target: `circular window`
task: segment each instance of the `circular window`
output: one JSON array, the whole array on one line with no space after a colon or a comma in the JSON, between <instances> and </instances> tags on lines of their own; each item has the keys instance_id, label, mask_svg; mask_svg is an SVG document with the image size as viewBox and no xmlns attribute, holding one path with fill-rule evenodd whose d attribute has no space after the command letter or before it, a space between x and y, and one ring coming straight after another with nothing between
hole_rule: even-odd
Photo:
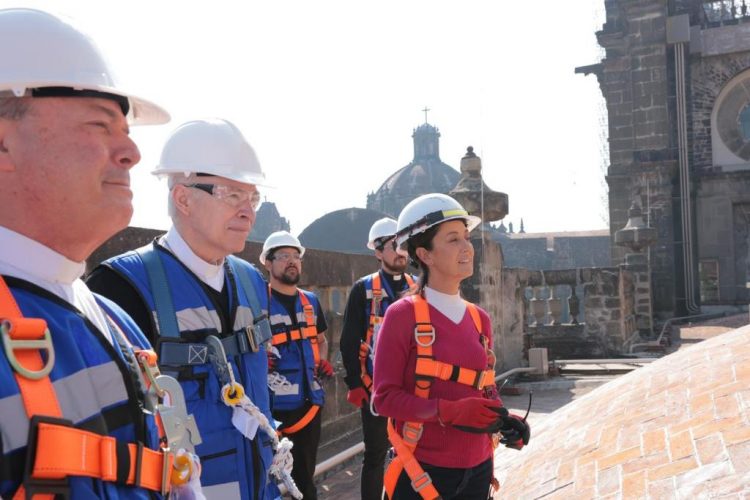
<instances>
[{"instance_id":1,"label":"circular window","mask_svg":"<svg viewBox=\"0 0 750 500\"><path fill-rule=\"evenodd\" d=\"M721 140L730 151L745 161L750 160L750 79L746 78L731 86L721 99L716 116L716 127Z\"/></svg>"}]
</instances>

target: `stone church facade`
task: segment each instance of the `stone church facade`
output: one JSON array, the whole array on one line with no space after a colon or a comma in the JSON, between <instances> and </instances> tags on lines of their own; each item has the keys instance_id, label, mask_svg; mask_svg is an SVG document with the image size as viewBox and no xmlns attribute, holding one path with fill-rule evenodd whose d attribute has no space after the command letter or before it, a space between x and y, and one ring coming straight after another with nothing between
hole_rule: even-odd
<instances>
[{"instance_id":1,"label":"stone church facade","mask_svg":"<svg viewBox=\"0 0 750 500\"><path fill-rule=\"evenodd\" d=\"M607 54L600 63L575 69L580 73L596 75L607 104L610 159L608 171L610 226L612 236L628 222L627 210L634 201L641 205L651 226L657 229L658 241L650 250L655 313L664 316L680 316L699 312L701 304L746 304L748 300L748 247L750 212L750 13L742 0L604 0L607 20L596 38ZM613 262L622 262L624 249L612 245Z\"/></svg>"}]
</instances>

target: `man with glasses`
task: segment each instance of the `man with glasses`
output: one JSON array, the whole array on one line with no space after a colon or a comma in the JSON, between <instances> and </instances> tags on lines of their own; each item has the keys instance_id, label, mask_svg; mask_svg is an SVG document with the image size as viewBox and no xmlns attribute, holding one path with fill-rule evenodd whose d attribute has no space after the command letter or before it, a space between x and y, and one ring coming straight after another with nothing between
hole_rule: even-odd
<instances>
[{"instance_id":1,"label":"man with glasses","mask_svg":"<svg viewBox=\"0 0 750 500\"><path fill-rule=\"evenodd\" d=\"M169 190L168 208L173 224L166 234L147 246L107 260L94 270L87 281L90 287L113 300L130 313L158 350L161 371L176 375L183 387L189 411L194 414L203 440L197 451L202 463L204 492L208 498L273 498L277 492L275 485L268 485L267 474L273 456L270 441L261 431L256 435L258 419L228 406L222 388L233 380L242 385L247 396L267 418L271 419L269 395L266 382L267 358L264 345L270 338L267 316L267 290L262 276L256 268L231 254L242 251L254 223L260 198L257 187L266 181L254 151L237 128L226 120L199 120L185 123L171 135L163 149L160 163L152 173L167 178ZM220 340L220 350L210 336Z\"/></svg>"},{"instance_id":2,"label":"man with glasses","mask_svg":"<svg viewBox=\"0 0 750 500\"><path fill-rule=\"evenodd\" d=\"M343 363L346 370L345 382L349 388L347 400L361 410L363 437L365 449L361 475L361 499L381 499L383 483L385 457L390 446L387 436L387 419L376 415L370 405L374 357L377 334L387 307L415 284L413 278L405 272L408 263L405 252L397 248L395 235L397 222L390 218L382 218L373 224L369 233L367 247L373 251L380 264L379 271L361 278L352 286L346 306L340 346Z\"/></svg>"},{"instance_id":3,"label":"man with glasses","mask_svg":"<svg viewBox=\"0 0 750 500\"><path fill-rule=\"evenodd\" d=\"M333 375L333 370L328 360L328 347L325 335L327 325L318 299L315 293L297 288L302 272L302 260L305 250L297 238L284 230L270 234L264 243L260 261L269 273L269 308L274 352L269 355L269 380L273 393L273 417L281 423L278 431L291 439L294 444L292 451L294 462L292 476L306 500L318 498L313 479L321 430L321 409L324 403L324 392L321 381Z\"/></svg>"}]
</instances>

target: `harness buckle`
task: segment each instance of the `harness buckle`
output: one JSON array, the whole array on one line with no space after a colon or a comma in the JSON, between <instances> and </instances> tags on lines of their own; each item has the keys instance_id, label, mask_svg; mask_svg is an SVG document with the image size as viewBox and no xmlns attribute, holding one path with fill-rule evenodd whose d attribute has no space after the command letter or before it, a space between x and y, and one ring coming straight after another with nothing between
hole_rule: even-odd
<instances>
[{"instance_id":1,"label":"harness buckle","mask_svg":"<svg viewBox=\"0 0 750 500\"><path fill-rule=\"evenodd\" d=\"M39 415L35 415L30 418L26 455L25 467L22 484L25 490L25 500L32 500L35 494L50 494L59 495L66 499L70 498L71 493L68 478L58 479L35 479L32 477L38 443L39 431L39 423L46 423L68 427L73 427L72 421L66 419Z\"/></svg>"},{"instance_id":2,"label":"harness buckle","mask_svg":"<svg viewBox=\"0 0 750 500\"><path fill-rule=\"evenodd\" d=\"M259 349L256 339L253 325L244 327L244 333L248 343L250 349L253 353L257 353Z\"/></svg>"},{"instance_id":3,"label":"harness buckle","mask_svg":"<svg viewBox=\"0 0 750 500\"><path fill-rule=\"evenodd\" d=\"M169 394L170 407L162 403L157 406L158 413L161 419L167 440L167 451L171 449L175 450L184 449L194 454L195 446L203 442L193 416L188 414L183 391L178 381L172 377L165 375L160 375L155 379L162 392Z\"/></svg>"},{"instance_id":4,"label":"harness buckle","mask_svg":"<svg viewBox=\"0 0 750 500\"><path fill-rule=\"evenodd\" d=\"M419 493L423 489L431 484L432 484L432 480L430 476L427 472L423 472L423 473L415 478L411 481L411 485L415 492Z\"/></svg>"},{"instance_id":5,"label":"harness buckle","mask_svg":"<svg viewBox=\"0 0 750 500\"><path fill-rule=\"evenodd\" d=\"M432 346L435 340L435 330L431 323L417 323L414 330L414 334L416 343L421 347L428 347ZM420 331L420 326L428 326L429 330L424 331ZM428 340L421 340L425 338Z\"/></svg>"},{"instance_id":6,"label":"harness buckle","mask_svg":"<svg viewBox=\"0 0 750 500\"><path fill-rule=\"evenodd\" d=\"M0 320L0 331L6 355L10 364L15 371L25 378L32 380L38 380L47 376L53 368L55 361L55 353L50 332L44 320L27 318L13 318ZM15 352L17 350L38 350L47 352L47 359L43 367L38 370L32 370L23 366L17 358ZM20 339L12 339L11 332L16 328L25 332ZM27 338L31 332L35 334L31 339Z\"/></svg>"},{"instance_id":7,"label":"harness buckle","mask_svg":"<svg viewBox=\"0 0 750 500\"><path fill-rule=\"evenodd\" d=\"M406 422L402 429L402 438L404 442L411 446L416 446L422 435L424 429L423 425L419 424L412 426L410 422Z\"/></svg>"}]
</instances>

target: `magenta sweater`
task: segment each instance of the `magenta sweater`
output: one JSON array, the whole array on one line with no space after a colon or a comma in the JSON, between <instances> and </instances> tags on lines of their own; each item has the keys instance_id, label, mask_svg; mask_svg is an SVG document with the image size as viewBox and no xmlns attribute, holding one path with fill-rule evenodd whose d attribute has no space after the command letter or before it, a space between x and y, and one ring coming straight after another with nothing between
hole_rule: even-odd
<instances>
[{"instance_id":1,"label":"magenta sweater","mask_svg":"<svg viewBox=\"0 0 750 500\"><path fill-rule=\"evenodd\" d=\"M414 395L416 356L417 351L414 337L415 319L413 304L410 300L400 299L387 309L377 342L374 370L374 405L380 415L393 418L396 422L399 433L404 421L421 421L425 422L415 454L418 461L435 466L457 468L468 468L476 466L490 458L493 452L488 435L467 433L448 426L444 427L437 422L437 399L457 400L468 397L482 397L482 392L469 386L450 381L433 380L429 400ZM431 305L429 309L430 319L437 334L432 351L436 360L478 370L486 369L487 357L468 309L458 326ZM484 333L492 340L492 332L489 318L485 310L479 309Z\"/></svg>"}]
</instances>

